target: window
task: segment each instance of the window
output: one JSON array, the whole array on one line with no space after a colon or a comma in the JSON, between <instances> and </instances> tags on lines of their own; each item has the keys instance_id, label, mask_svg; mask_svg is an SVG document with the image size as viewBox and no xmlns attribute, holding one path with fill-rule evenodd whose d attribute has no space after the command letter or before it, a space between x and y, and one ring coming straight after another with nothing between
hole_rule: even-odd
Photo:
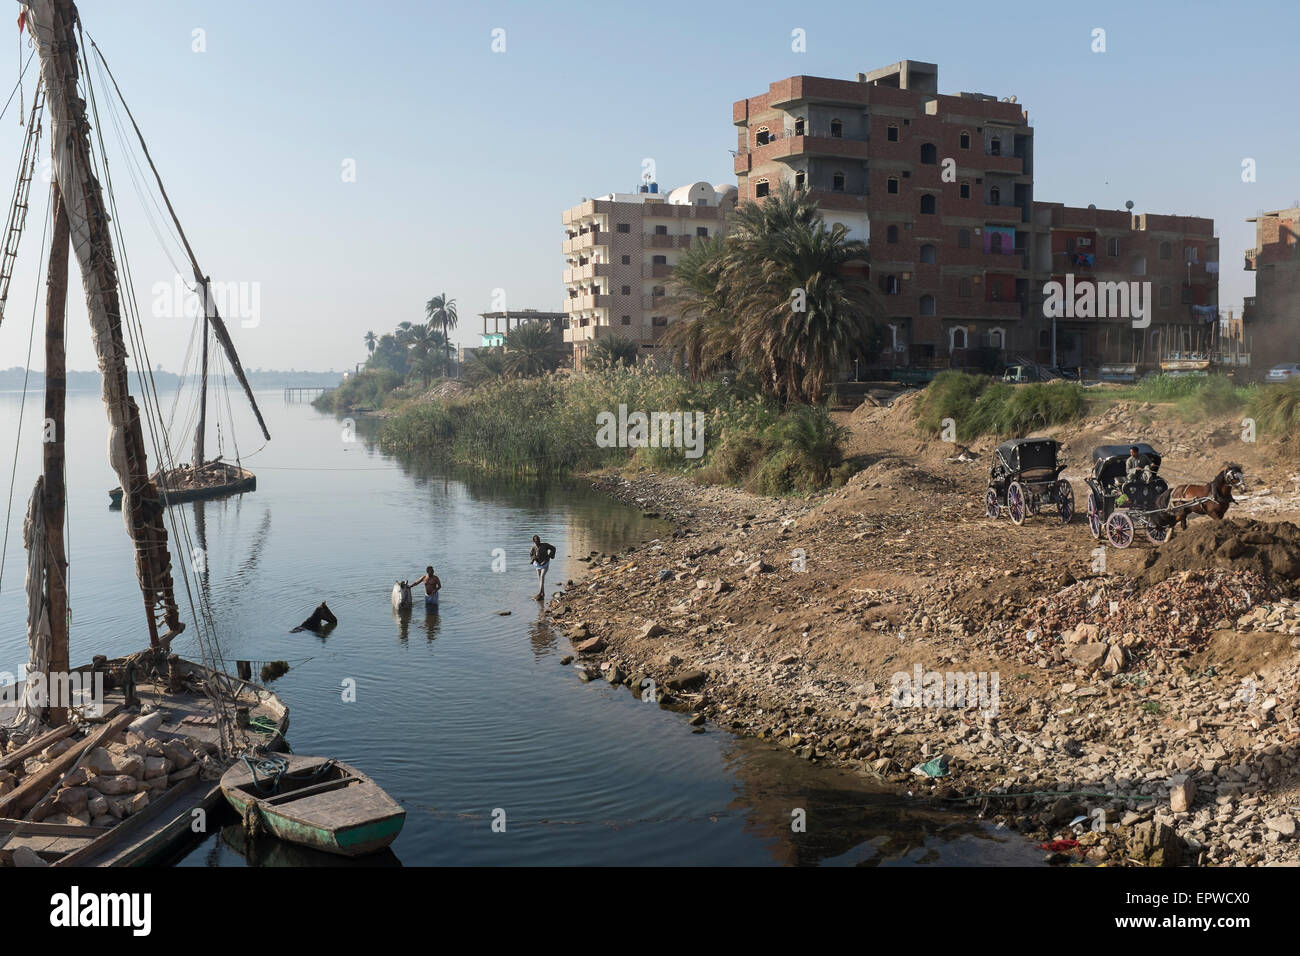
<instances>
[{"instance_id":1,"label":"window","mask_svg":"<svg viewBox=\"0 0 1300 956\"><path fill-rule=\"evenodd\" d=\"M761 126L757 128L755 138L755 144L759 146L765 145L772 140L768 126Z\"/></svg>"},{"instance_id":2,"label":"window","mask_svg":"<svg viewBox=\"0 0 1300 956\"><path fill-rule=\"evenodd\" d=\"M973 293L973 286L970 277L961 277L958 283L958 296L966 298L972 297Z\"/></svg>"},{"instance_id":3,"label":"window","mask_svg":"<svg viewBox=\"0 0 1300 956\"><path fill-rule=\"evenodd\" d=\"M621 290L621 294L625 296L631 295L631 286L624 285Z\"/></svg>"},{"instance_id":4,"label":"window","mask_svg":"<svg viewBox=\"0 0 1300 956\"><path fill-rule=\"evenodd\" d=\"M969 248L971 244L971 232L967 229L963 228L958 230L958 248Z\"/></svg>"},{"instance_id":5,"label":"window","mask_svg":"<svg viewBox=\"0 0 1300 956\"><path fill-rule=\"evenodd\" d=\"M651 295L655 297L659 297L665 295L665 287L657 285L652 287Z\"/></svg>"},{"instance_id":6,"label":"window","mask_svg":"<svg viewBox=\"0 0 1300 956\"><path fill-rule=\"evenodd\" d=\"M895 124L890 124L887 128L887 141L896 142L899 140L899 127Z\"/></svg>"},{"instance_id":7,"label":"window","mask_svg":"<svg viewBox=\"0 0 1300 956\"><path fill-rule=\"evenodd\" d=\"M971 140L970 133L964 130L960 132L959 143L959 148L966 150L970 150Z\"/></svg>"},{"instance_id":8,"label":"window","mask_svg":"<svg viewBox=\"0 0 1300 956\"><path fill-rule=\"evenodd\" d=\"M624 254L621 258L621 264L626 265L630 264L630 256Z\"/></svg>"},{"instance_id":9,"label":"window","mask_svg":"<svg viewBox=\"0 0 1300 956\"><path fill-rule=\"evenodd\" d=\"M845 187L845 177L843 172L836 171L832 177L832 190L838 192L844 191Z\"/></svg>"},{"instance_id":10,"label":"window","mask_svg":"<svg viewBox=\"0 0 1300 956\"><path fill-rule=\"evenodd\" d=\"M619 233L630 233L630 224L626 223L618 223L616 226L616 231Z\"/></svg>"},{"instance_id":11,"label":"window","mask_svg":"<svg viewBox=\"0 0 1300 956\"><path fill-rule=\"evenodd\" d=\"M899 294L899 281L897 276L892 274L881 277L881 288L885 295L895 295Z\"/></svg>"},{"instance_id":12,"label":"window","mask_svg":"<svg viewBox=\"0 0 1300 956\"><path fill-rule=\"evenodd\" d=\"M795 119L794 128L794 136L800 136L804 135L805 127L805 121L803 117L799 117Z\"/></svg>"},{"instance_id":13,"label":"window","mask_svg":"<svg viewBox=\"0 0 1300 956\"><path fill-rule=\"evenodd\" d=\"M656 225L654 228L654 234L664 236L668 235L668 227L665 225Z\"/></svg>"},{"instance_id":14,"label":"window","mask_svg":"<svg viewBox=\"0 0 1300 956\"><path fill-rule=\"evenodd\" d=\"M1193 289L1189 286L1185 285L1180 288L1180 302L1183 304L1193 304Z\"/></svg>"},{"instance_id":15,"label":"window","mask_svg":"<svg viewBox=\"0 0 1300 956\"><path fill-rule=\"evenodd\" d=\"M709 231L707 227L696 227L696 237L706 237L709 235Z\"/></svg>"},{"instance_id":16,"label":"window","mask_svg":"<svg viewBox=\"0 0 1300 956\"><path fill-rule=\"evenodd\" d=\"M1132 261L1132 274L1140 276L1147 274L1147 265L1145 257L1140 255L1134 257Z\"/></svg>"},{"instance_id":17,"label":"window","mask_svg":"<svg viewBox=\"0 0 1300 956\"><path fill-rule=\"evenodd\" d=\"M1198 263L1198 250L1194 247L1185 247L1185 263L1194 265Z\"/></svg>"},{"instance_id":18,"label":"window","mask_svg":"<svg viewBox=\"0 0 1300 956\"><path fill-rule=\"evenodd\" d=\"M988 334L989 347L1000 350L1004 347L1004 331L1000 328L994 328Z\"/></svg>"},{"instance_id":19,"label":"window","mask_svg":"<svg viewBox=\"0 0 1300 956\"><path fill-rule=\"evenodd\" d=\"M967 348L967 340L966 329L961 327L955 327L950 330L950 350L959 350Z\"/></svg>"},{"instance_id":20,"label":"window","mask_svg":"<svg viewBox=\"0 0 1300 956\"><path fill-rule=\"evenodd\" d=\"M899 231L897 225L891 225L887 227L886 236L886 242L889 244L896 244L899 240Z\"/></svg>"},{"instance_id":21,"label":"window","mask_svg":"<svg viewBox=\"0 0 1300 956\"><path fill-rule=\"evenodd\" d=\"M989 190L989 205L1000 205L1000 188L997 186L992 186Z\"/></svg>"},{"instance_id":22,"label":"window","mask_svg":"<svg viewBox=\"0 0 1300 956\"><path fill-rule=\"evenodd\" d=\"M1039 343L1039 348L1044 349L1050 348L1050 334L1048 330L1044 329L1040 330L1038 339Z\"/></svg>"},{"instance_id":23,"label":"window","mask_svg":"<svg viewBox=\"0 0 1300 956\"><path fill-rule=\"evenodd\" d=\"M628 315L623 315L621 318L621 325L627 326L631 324L631 317Z\"/></svg>"},{"instance_id":24,"label":"window","mask_svg":"<svg viewBox=\"0 0 1300 956\"><path fill-rule=\"evenodd\" d=\"M802 191L805 185L805 174L802 170L795 173L794 184L795 191Z\"/></svg>"},{"instance_id":25,"label":"window","mask_svg":"<svg viewBox=\"0 0 1300 956\"><path fill-rule=\"evenodd\" d=\"M1001 142L999 137L991 138L989 151L990 155L997 156L1001 156Z\"/></svg>"},{"instance_id":26,"label":"window","mask_svg":"<svg viewBox=\"0 0 1300 956\"><path fill-rule=\"evenodd\" d=\"M1002 254L1004 237L1000 232L993 232L988 236L990 251L995 254Z\"/></svg>"},{"instance_id":27,"label":"window","mask_svg":"<svg viewBox=\"0 0 1300 956\"><path fill-rule=\"evenodd\" d=\"M971 186L969 182L964 182L959 185L959 190L960 198L965 199L969 199L971 196Z\"/></svg>"},{"instance_id":28,"label":"window","mask_svg":"<svg viewBox=\"0 0 1300 956\"><path fill-rule=\"evenodd\" d=\"M662 327L666 326L668 321L666 316L654 316L652 319L652 326L657 327Z\"/></svg>"},{"instance_id":29,"label":"window","mask_svg":"<svg viewBox=\"0 0 1300 956\"><path fill-rule=\"evenodd\" d=\"M1168 306L1172 304L1172 289L1168 286L1161 286L1159 294L1159 306Z\"/></svg>"},{"instance_id":30,"label":"window","mask_svg":"<svg viewBox=\"0 0 1300 956\"><path fill-rule=\"evenodd\" d=\"M833 138L842 138L842 122L838 119L832 119L830 125L830 136Z\"/></svg>"},{"instance_id":31,"label":"window","mask_svg":"<svg viewBox=\"0 0 1300 956\"><path fill-rule=\"evenodd\" d=\"M1159 256L1161 260L1167 260L1171 258L1172 252L1172 248L1170 243L1166 241L1160 243L1159 250Z\"/></svg>"},{"instance_id":32,"label":"window","mask_svg":"<svg viewBox=\"0 0 1300 956\"><path fill-rule=\"evenodd\" d=\"M666 255L654 255L652 258L652 265L667 265Z\"/></svg>"},{"instance_id":33,"label":"window","mask_svg":"<svg viewBox=\"0 0 1300 956\"><path fill-rule=\"evenodd\" d=\"M892 194L897 194L899 191L899 180L894 177L889 177L887 180L887 193Z\"/></svg>"},{"instance_id":34,"label":"window","mask_svg":"<svg viewBox=\"0 0 1300 956\"><path fill-rule=\"evenodd\" d=\"M935 264L937 261L937 249L935 245L931 244L925 244L920 247L920 262L924 264Z\"/></svg>"},{"instance_id":35,"label":"window","mask_svg":"<svg viewBox=\"0 0 1300 956\"><path fill-rule=\"evenodd\" d=\"M755 188L755 198L762 198L769 195L769 184L768 180L764 178L756 181Z\"/></svg>"},{"instance_id":36,"label":"window","mask_svg":"<svg viewBox=\"0 0 1300 956\"><path fill-rule=\"evenodd\" d=\"M1120 254L1120 240L1117 238L1107 238L1107 254L1111 257L1118 257Z\"/></svg>"},{"instance_id":37,"label":"window","mask_svg":"<svg viewBox=\"0 0 1300 956\"><path fill-rule=\"evenodd\" d=\"M936 301L934 295L926 295L920 296L919 303L919 311L922 316L934 316L936 313Z\"/></svg>"},{"instance_id":38,"label":"window","mask_svg":"<svg viewBox=\"0 0 1300 956\"><path fill-rule=\"evenodd\" d=\"M937 147L932 143L925 143L921 145L920 154L920 160L922 164L932 165L937 163Z\"/></svg>"},{"instance_id":39,"label":"window","mask_svg":"<svg viewBox=\"0 0 1300 956\"><path fill-rule=\"evenodd\" d=\"M934 196L930 194L923 194L920 200L920 212L923 214L935 214L936 210L936 200Z\"/></svg>"}]
</instances>

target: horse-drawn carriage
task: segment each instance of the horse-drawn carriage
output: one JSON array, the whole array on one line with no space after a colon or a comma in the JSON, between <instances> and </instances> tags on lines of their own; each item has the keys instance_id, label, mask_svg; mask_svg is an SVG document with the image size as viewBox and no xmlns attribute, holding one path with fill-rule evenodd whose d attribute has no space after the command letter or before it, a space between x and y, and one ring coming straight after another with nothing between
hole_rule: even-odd
<instances>
[{"instance_id":1,"label":"horse-drawn carriage","mask_svg":"<svg viewBox=\"0 0 1300 956\"><path fill-rule=\"evenodd\" d=\"M1118 548L1126 548L1133 542L1136 528L1141 528L1153 543L1162 543L1168 539L1179 516L1178 509L1170 508L1170 487L1159 474L1162 457L1149 443L1100 445L1092 450L1093 472L1085 481L1089 489L1087 509L1089 529L1094 539L1100 539L1104 533L1109 543ZM1130 468L1131 448L1137 448L1135 467Z\"/></svg>"},{"instance_id":2,"label":"horse-drawn carriage","mask_svg":"<svg viewBox=\"0 0 1300 956\"><path fill-rule=\"evenodd\" d=\"M985 500L987 517L998 519L1005 508L1014 524L1021 525L1027 515L1037 515L1044 505L1055 507L1062 523L1070 522L1074 509L1074 495L1070 482L1059 477L1065 466L1060 456L1061 444L1053 439L1037 438L1007 440L997 447L989 472L989 480Z\"/></svg>"}]
</instances>

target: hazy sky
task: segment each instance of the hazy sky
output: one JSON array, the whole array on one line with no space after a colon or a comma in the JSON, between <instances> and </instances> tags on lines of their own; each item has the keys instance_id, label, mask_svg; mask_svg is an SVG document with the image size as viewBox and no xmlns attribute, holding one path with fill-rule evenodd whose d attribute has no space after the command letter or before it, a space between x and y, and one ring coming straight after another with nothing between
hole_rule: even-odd
<instances>
[{"instance_id":1,"label":"hazy sky","mask_svg":"<svg viewBox=\"0 0 1300 956\"><path fill-rule=\"evenodd\" d=\"M1214 217L1221 242L1221 305L1234 306L1253 291L1253 278L1241 270L1242 250L1254 242L1246 217L1300 200L1293 44L1300 18L1293 0L1063 4L883 3L467 3L317 0L82 0L83 25L104 51L144 134L204 270L258 308L256 328L230 324L246 366L344 369L363 357L362 333L420 319L429 296L446 291L461 307L460 341L475 344L479 319L499 287L509 308L561 308L561 212L584 197L635 188L644 157L654 158L662 187L698 180L733 183L731 103L789 75L851 76L907 57L940 64L940 91L1016 95L1036 130L1036 199L1087 205ZM190 320L151 314L174 272L131 184L128 160L106 119L109 161L153 359L178 369L191 333ZM39 179L0 338L0 368L25 363L47 189ZM91 369L94 359L74 265L68 366ZM0 153L11 178L23 138L15 102L0 123ZM0 43L0 92L17 81L19 46ZM1106 53L1091 52L1093 28L1106 30ZM1256 160L1257 182L1241 182L1244 158ZM794 29L805 30L807 51L791 51ZM34 63L22 87L28 106L35 79ZM504 30L505 52L492 51L495 29ZM355 161L355 182L343 181L348 160ZM31 365L43 367L39 338Z\"/></svg>"}]
</instances>

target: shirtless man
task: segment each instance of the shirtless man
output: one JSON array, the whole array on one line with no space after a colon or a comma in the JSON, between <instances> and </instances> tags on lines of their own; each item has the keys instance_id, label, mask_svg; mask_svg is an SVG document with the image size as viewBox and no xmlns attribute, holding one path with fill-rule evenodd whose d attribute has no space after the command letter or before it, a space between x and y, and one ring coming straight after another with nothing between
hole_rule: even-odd
<instances>
[{"instance_id":1,"label":"shirtless man","mask_svg":"<svg viewBox=\"0 0 1300 956\"><path fill-rule=\"evenodd\" d=\"M557 554L554 546L542 541L539 535L534 535L532 539L533 544L530 550L530 558L531 566L537 571L539 583L539 590L534 599L542 602L544 598L544 579L549 566L549 561Z\"/></svg>"},{"instance_id":2,"label":"shirtless man","mask_svg":"<svg viewBox=\"0 0 1300 956\"><path fill-rule=\"evenodd\" d=\"M425 603L426 611L437 611L439 606L439 592L441 588L440 579L435 575L433 566L427 566L425 575L411 583L412 587L423 583L425 587Z\"/></svg>"}]
</instances>

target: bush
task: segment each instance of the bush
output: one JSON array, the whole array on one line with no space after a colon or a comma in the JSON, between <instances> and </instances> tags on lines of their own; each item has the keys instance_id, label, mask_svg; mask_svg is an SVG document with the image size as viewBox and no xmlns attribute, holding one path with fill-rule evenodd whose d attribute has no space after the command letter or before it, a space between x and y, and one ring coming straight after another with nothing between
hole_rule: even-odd
<instances>
[{"instance_id":1,"label":"bush","mask_svg":"<svg viewBox=\"0 0 1300 956\"><path fill-rule=\"evenodd\" d=\"M1300 436L1300 381L1294 381L1283 384L1265 385L1255 390L1248 400L1247 405L1251 416L1255 418L1260 429L1284 440L1293 440Z\"/></svg>"},{"instance_id":2,"label":"bush","mask_svg":"<svg viewBox=\"0 0 1300 956\"><path fill-rule=\"evenodd\" d=\"M344 380L337 388L326 391L312 402L313 406L323 411L342 412L360 408L380 408L388 396L404 383L404 375L388 369L367 369Z\"/></svg>"},{"instance_id":3,"label":"bush","mask_svg":"<svg viewBox=\"0 0 1300 956\"><path fill-rule=\"evenodd\" d=\"M937 375L923 393L916 409L918 427L932 434L939 434L943 429L943 419L952 418L957 437L966 441L985 434L1019 437L1038 429L1079 419L1085 415L1087 405L1083 388L1076 383L1066 381L1013 385L962 372L946 371Z\"/></svg>"}]
</instances>

